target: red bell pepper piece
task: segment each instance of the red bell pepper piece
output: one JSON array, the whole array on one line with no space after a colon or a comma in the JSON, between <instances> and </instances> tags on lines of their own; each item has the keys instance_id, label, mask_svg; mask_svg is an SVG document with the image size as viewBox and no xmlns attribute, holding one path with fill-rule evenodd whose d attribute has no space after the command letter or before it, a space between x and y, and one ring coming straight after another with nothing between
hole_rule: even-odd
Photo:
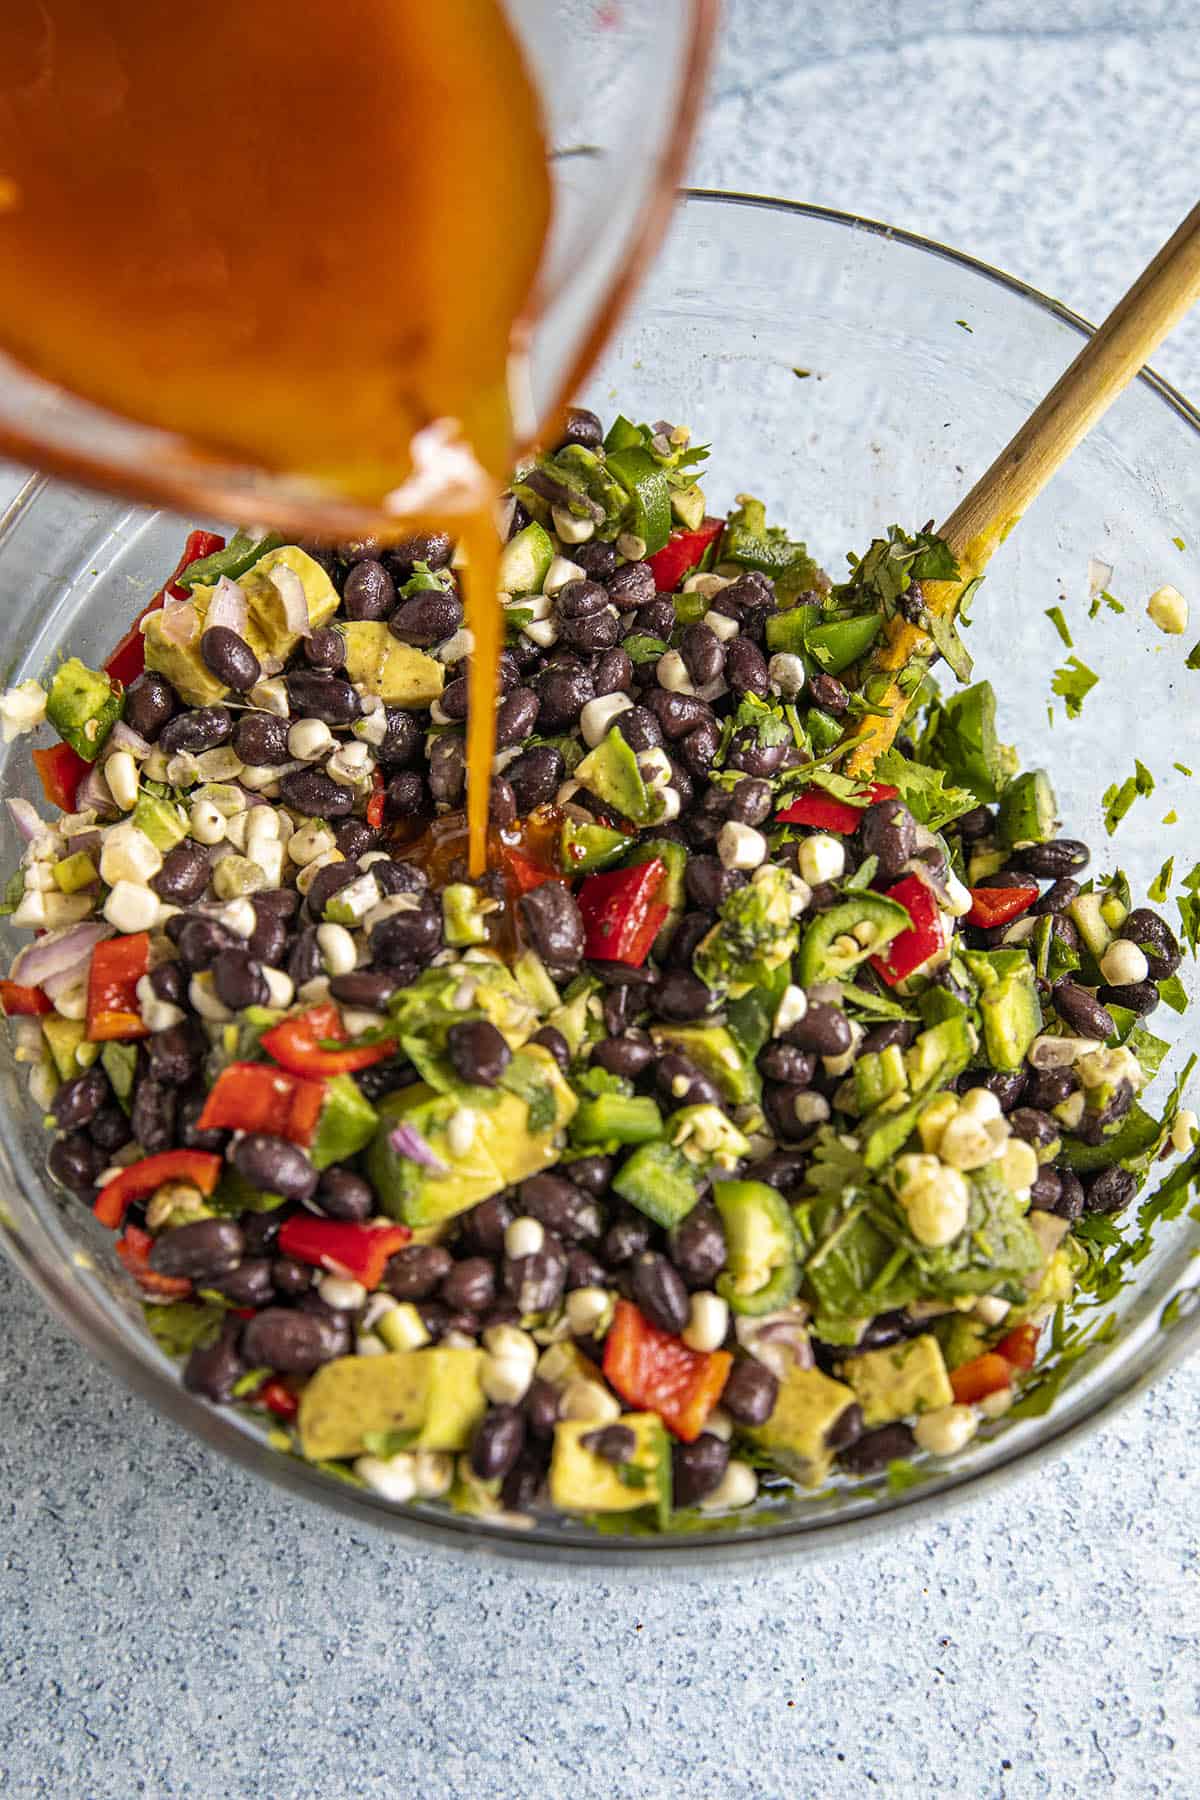
<instances>
[{"instance_id":1,"label":"red bell pepper piece","mask_svg":"<svg viewBox=\"0 0 1200 1800\"><path fill-rule=\"evenodd\" d=\"M32 758L39 775L47 801L60 810L68 813L74 811L78 785L92 766L69 745L63 742L46 748L32 749Z\"/></svg>"},{"instance_id":2,"label":"red bell pepper piece","mask_svg":"<svg viewBox=\"0 0 1200 1800\"><path fill-rule=\"evenodd\" d=\"M505 845L500 854L510 898L516 898L535 889L548 881L563 878L560 871L548 867L522 851Z\"/></svg>"},{"instance_id":3,"label":"red bell pepper piece","mask_svg":"<svg viewBox=\"0 0 1200 1800\"><path fill-rule=\"evenodd\" d=\"M1028 1321L1013 1328L995 1347L995 1353L1002 1357L1016 1370L1027 1371L1033 1368L1037 1355L1039 1331L1036 1325Z\"/></svg>"},{"instance_id":4,"label":"red bell pepper piece","mask_svg":"<svg viewBox=\"0 0 1200 1800\"><path fill-rule=\"evenodd\" d=\"M192 1282L186 1278L166 1276L151 1268L148 1259L154 1240L150 1234L131 1224L115 1246L117 1254L124 1266L144 1292L164 1300L187 1298L192 1292Z\"/></svg>"},{"instance_id":5,"label":"red bell pepper piece","mask_svg":"<svg viewBox=\"0 0 1200 1800\"><path fill-rule=\"evenodd\" d=\"M667 871L661 858L654 858L644 864L587 876L577 898L585 929L584 955L589 959L620 962L637 967L642 966L670 910L657 899Z\"/></svg>"},{"instance_id":6,"label":"red bell pepper piece","mask_svg":"<svg viewBox=\"0 0 1200 1800\"><path fill-rule=\"evenodd\" d=\"M278 1237L279 1254L355 1279L370 1291L379 1286L389 1258L411 1240L412 1233L407 1226L362 1224L320 1218L302 1212L285 1220Z\"/></svg>"},{"instance_id":7,"label":"red bell pepper piece","mask_svg":"<svg viewBox=\"0 0 1200 1800\"><path fill-rule=\"evenodd\" d=\"M324 1082L299 1076L265 1063L236 1062L221 1070L196 1124L200 1130L237 1130L279 1137L303 1146L312 1143L326 1092Z\"/></svg>"},{"instance_id":8,"label":"red bell pepper piece","mask_svg":"<svg viewBox=\"0 0 1200 1800\"><path fill-rule=\"evenodd\" d=\"M1013 1365L995 1351L981 1354L950 1372L950 1382L955 1401L960 1404L974 1404L992 1394L1002 1391L1012 1385Z\"/></svg>"},{"instance_id":9,"label":"red bell pepper piece","mask_svg":"<svg viewBox=\"0 0 1200 1800\"><path fill-rule=\"evenodd\" d=\"M9 980L0 980L0 1007L6 1017L33 1016L49 1014L54 1010L52 1002L40 987L23 985Z\"/></svg>"},{"instance_id":10,"label":"red bell pepper piece","mask_svg":"<svg viewBox=\"0 0 1200 1800\"><path fill-rule=\"evenodd\" d=\"M106 672L127 687L143 673L145 664L143 636L140 629L141 623L150 613L161 608L168 593L177 599L189 599L189 591L179 586L176 579L192 562L224 548L226 540L218 534L197 530L189 534L181 558L169 580L137 617L104 665Z\"/></svg>"},{"instance_id":11,"label":"red bell pepper piece","mask_svg":"<svg viewBox=\"0 0 1200 1800\"><path fill-rule=\"evenodd\" d=\"M87 1006L87 1037L92 1042L148 1036L148 1029L141 1018L136 996L136 984L149 969L149 934L144 932L105 940L95 946L90 967Z\"/></svg>"},{"instance_id":12,"label":"red bell pepper piece","mask_svg":"<svg viewBox=\"0 0 1200 1800\"><path fill-rule=\"evenodd\" d=\"M631 1407L656 1411L675 1435L687 1443L699 1436L724 1387L733 1359L727 1351L697 1352L650 1322L630 1301L618 1300L604 1347L603 1372L610 1385Z\"/></svg>"},{"instance_id":13,"label":"red bell pepper piece","mask_svg":"<svg viewBox=\"0 0 1200 1800\"><path fill-rule=\"evenodd\" d=\"M166 1151L147 1157L122 1169L100 1189L93 1210L100 1223L113 1230L119 1229L129 1204L149 1198L160 1186L169 1181L188 1182L200 1189L202 1194L209 1195L215 1189L222 1167L222 1157L213 1153L184 1149Z\"/></svg>"},{"instance_id":14,"label":"red bell pepper piece","mask_svg":"<svg viewBox=\"0 0 1200 1800\"><path fill-rule=\"evenodd\" d=\"M681 528L673 531L666 545L647 560L654 575L656 589L659 593L674 594L688 574L701 562L709 547L719 538L725 527L725 519L706 516L698 528L691 530Z\"/></svg>"},{"instance_id":15,"label":"red bell pepper piece","mask_svg":"<svg viewBox=\"0 0 1200 1800\"><path fill-rule=\"evenodd\" d=\"M299 1397L276 1376L265 1381L252 1397L252 1404L262 1407L281 1419L289 1420L295 1417L299 1408Z\"/></svg>"},{"instance_id":16,"label":"red bell pepper piece","mask_svg":"<svg viewBox=\"0 0 1200 1800\"><path fill-rule=\"evenodd\" d=\"M835 797L819 789L809 788L775 816L775 823L800 824L839 835L849 835L858 829L867 807L897 796L899 790L885 783L870 783L861 803L852 803Z\"/></svg>"},{"instance_id":17,"label":"red bell pepper piece","mask_svg":"<svg viewBox=\"0 0 1200 1800\"><path fill-rule=\"evenodd\" d=\"M377 830L383 825L385 805L385 782L380 771L377 767L373 772L373 789L366 806L365 815L367 824Z\"/></svg>"},{"instance_id":18,"label":"red bell pepper piece","mask_svg":"<svg viewBox=\"0 0 1200 1800\"><path fill-rule=\"evenodd\" d=\"M897 901L910 913L912 928L903 931L886 946L882 954L870 957L871 965L889 985L895 985L911 974L942 948L945 940L943 921L932 889L917 875L905 877L887 892L887 897Z\"/></svg>"},{"instance_id":19,"label":"red bell pepper piece","mask_svg":"<svg viewBox=\"0 0 1200 1800\"><path fill-rule=\"evenodd\" d=\"M352 1046L339 1050L320 1048L323 1041L345 1039L347 1035L338 1007L330 1002L283 1020L262 1035L261 1045L280 1066L296 1074L318 1077L359 1071L395 1055L397 1045L390 1039L368 1045Z\"/></svg>"},{"instance_id":20,"label":"red bell pepper piece","mask_svg":"<svg viewBox=\"0 0 1200 1800\"><path fill-rule=\"evenodd\" d=\"M1020 885L1012 887L996 888L983 887L971 889L973 905L965 920L968 924L986 929L990 929L1008 924L1023 914L1038 897L1039 890L1036 885Z\"/></svg>"}]
</instances>

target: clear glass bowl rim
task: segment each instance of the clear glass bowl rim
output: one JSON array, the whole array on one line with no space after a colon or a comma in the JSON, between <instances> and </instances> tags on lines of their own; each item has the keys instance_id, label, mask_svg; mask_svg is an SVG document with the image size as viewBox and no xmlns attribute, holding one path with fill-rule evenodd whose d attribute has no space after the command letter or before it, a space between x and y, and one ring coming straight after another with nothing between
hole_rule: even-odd
<instances>
[{"instance_id":1,"label":"clear glass bowl rim","mask_svg":"<svg viewBox=\"0 0 1200 1800\"><path fill-rule=\"evenodd\" d=\"M927 1518L1041 1464L1183 1360L1200 1344L1200 1306L1169 1333L1159 1333L1061 1423L1049 1412L1037 1443L1005 1451L987 1468L950 1472L906 1491L852 1505L835 1517L762 1526L737 1536L607 1538L590 1531L557 1528L552 1542L530 1532L489 1526L467 1515L410 1512L272 1449L135 1354L115 1323L96 1308L81 1316L54 1268L39 1259L11 1228L0 1207L0 1244L71 1334L105 1361L132 1389L223 1454L287 1492L433 1548L568 1566L702 1570L784 1552L831 1550L870 1531ZM687 205L765 209L865 233L947 261L1002 288L1088 337L1096 328L1068 306L986 262L913 232L840 210L768 196L725 190L682 188L677 199ZM1200 411L1149 367L1138 375L1200 438ZM0 519L0 540L9 521L32 502L49 478L32 475Z\"/></svg>"}]
</instances>

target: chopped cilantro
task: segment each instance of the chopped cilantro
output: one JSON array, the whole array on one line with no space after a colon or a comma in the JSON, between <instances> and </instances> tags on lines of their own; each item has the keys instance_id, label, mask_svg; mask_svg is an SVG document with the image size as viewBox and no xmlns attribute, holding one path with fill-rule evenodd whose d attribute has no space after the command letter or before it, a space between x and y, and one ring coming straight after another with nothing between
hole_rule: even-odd
<instances>
[{"instance_id":1,"label":"chopped cilantro","mask_svg":"<svg viewBox=\"0 0 1200 1800\"><path fill-rule=\"evenodd\" d=\"M1200 863L1197 863L1181 883L1186 893L1182 896L1177 896L1176 904L1180 914L1182 934L1191 953L1195 958L1200 940Z\"/></svg>"},{"instance_id":2,"label":"chopped cilantro","mask_svg":"<svg viewBox=\"0 0 1200 1800\"><path fill-rule=\"evenodd\" d=\"M799 379L805 379L810 378L811 374L810 370L798 367L793 367L792 372L795 377Z\"/></svg>"},{"instance_id":3,"label":"chopped cilantro","mask_svg":"<svg viewBox=\"0 0 1200 1800\"><path fill-rule=\"evenodd\" d=\"M1178 822L1178 816L1176 810L1172 809L1163 816L1162 823L1165 825L1172 825Z\"/></svg>"},{"instance_id":4,"label":"chopped cilantro","mask_svg":"<svg viewBox=\"0 0 1200 1800\"><path fill-rule=\"evenodd\" d=\"M1177 761L1172 764L1175 769L1186 777L1191 778L1193 774L1193 770L1182 762Z\"/></svg>"},{"instance_id":5,"label":"chopped cilantro","mask_svg":"<svg viewBox=\"0 0 1200 1800\"><path fill-rule=\"evenodd\" d=\"M1046 609L1045 615L1053 624L1064 646L1069 649L1073 648L1073 641L1063 613L1061 608L1057 605Z\"/></svg>"},{"instance_id":6,"label":"chopped cilantro","mask_svg":"<svg viewBox=\"0 0 1200 1800\"><path fill-rule=\"evenodd\" d=\"M1195 670L1200 669L1200 641L1193 648L1187 657L1185 666L1191 670Z\"/></svg>"},{"instance_id":7,"label":"chopped cilantro","mask_svg":"<svg viewBox=\"0 0 1200 1800\"><path fill-rule=\"evenodd\" d=\"M636 666L658 660L669 648L666 642L656 636L635 633L624 639L622 646Z\"/></svg>"},{"instance_id":8,"label":"chopped cilantro","mask_svg":"<svg viewBox=\"0 0 1200 1800\"><path fill-rule=\"evenodd\" d=\"M973 335L973 328L963 319L956 319L955 324L964 330Z\"/></svg>"},{"instance_id":9,"label":"chopped cilantro","mask_svg":"<svg viewBox=\"0 0 1200 1800\"><path fill-rule=\"evenodd\" d=\"M1119 785L1114 783L1107 788L1101 798L1105 809L1105 828L1110 837L1138 797L1148 795L1154 790L1155 782L1151 774L1139 760L1135 759L1135 773Z\"/></svg>"},{"instance_id":10,"label":"chopped cilantro","mask_svg":"<svg viewBox=\"0 0 1200 1800\"><path fill-rule=\"evenodd\" d=\"M1124 604L1119 601L1116 597L1106 590L1102 590L1101 597L1104 603L1109 609L1118 614L1123 614L1126 610Z\"/></svg>"},{"instance_id":11,"label":"chopped cilantro","mask_svg":"<svg viewBox=\"0 0 1200 1800\"><path fill-rule=\"evenodd\" d=\"M1160 1000L1178 1014L1182 1015L1188 1009L1189 1003L1188 996L1178 975L1173 975L1157 983Z\"/></svg>"},{"instance_id":12,"label":"chopped cilantro","mask_svg":"<svg viewBox=\"0 0 1200 1800\"><path fill-rule=\"evenodd\" d=\"M1152 884L1148 887L1147 894L1149 899L1157 904L1163 903L1167 898L1173 872L1174 856L1166 858Z\"/></svg>"},{"instance_id":13,"label":"chopped cilantro","mask_svg":"<svg viewBox=\"0 0 1200 1800\"><path fill-rule=\"evenodd\" d=\"M1086 696L1100 679L1075 656L1070 656L1063 667L1055 671L1051 690L1065 701L1068 717L1079 717Z\"/></svg>"},{"instance_id":14,"label":"chopped cilantro","mask_svg":"<svg viewBox=\"0 0 1200 1800\"><path fill-rule=\"evenodd\" d=\"M878 780L896 787L900 796L918 823L935 832L974 808L977 803L974 792L966 788L948 784L946 770L913 762L892 747L879 760L875 773Z\"/></svg>"},{"instance_id":15,"label":"chopped cilantro","mask_svg":"<svg viewBox=\"0 0 1200 1800\"><path fill-rule=\"evenodd\" d=\"M1180 536L1176 536L1171 540L1181 552L1186 550L1186 545L1184 539Z\"/></svg>"}]
</instances>

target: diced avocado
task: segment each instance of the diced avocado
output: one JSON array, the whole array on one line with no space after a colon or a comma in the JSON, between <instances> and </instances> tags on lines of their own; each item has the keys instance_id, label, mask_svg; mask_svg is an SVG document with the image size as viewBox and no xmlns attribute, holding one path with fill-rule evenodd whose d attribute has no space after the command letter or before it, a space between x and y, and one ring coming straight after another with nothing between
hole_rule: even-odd
<instances>
[{"instance_id":1,"label":"diced avocado","mask_svg":"<svg viewBox=\"0 0 1200 1800\"><path fill-rule=\"evenodd\" d=\"M980 987L979 1004L988 1059L993 1069L1010 1072L1021 1069L1030 1046L1042 1029L1042 1015L1033 964L1026 952L1019 949L1002 949L994 952L965 952L965 961Z\"/></svg>"},{"instance_id":2,"label":"diced avocado","mask_svg":"<svg viewBox=\"0 0 1200 1800\"><path fill-rule=\"evenodd\" d=\"M90 856L85 851L79 851L54 864L52 871L55 882L61 893L70 894L86 888L99 879L97 869Z\"/></svg>"},{"instance_id":3,"label":"diced avocado","mask_svg":"<svg viewBox=\"0 0 1200 1800\"><path fill-rule=\"evenodd\" d=\"M551 1008L546 1019L547 1024L560 1031L566 1041L572 1057L578 1056L589 1037L590 1014L588 1004L598 985L588 978L578 978L578 989Z\"/></svg>"},{"instance_id":4,"label":"diced avocado","mask_svg":"<svg viewBox=\"0 0 1200 1800\"><path fill-rule=\"evenodd\" d=\"M612 1188L655 1223L669 1229L686 1216L696 1204L707 1179L705 1173L688 1159L681 1150L662 1140L654 1140L636 1148L613 1177Z\"/></svg>"},{"instance_id":5,"label":"diced avocado","mask_svg":"<svg viewBox=\"0 0 1200 1800\"><path fill-rule=\"evenodd\" d=\"M618 862L634 841L632 835L594 823L585 823L569 816L563 822L559 844L559 866L566 875L584 875L609 868Z\"/></svg>"},{"instance_id":6,"label":"diced avocado","mask_svg":"<svg viewBox=\"0 0 1200 1800\"><path fill-rule=\"evenodd\" d=\"M143 831L161 852L166 853L180 843L188 834L188 822L182 808L144 791L139 793L132 817L133 824Z\"/></svg>"},{"instance_id":7,"label":"diced avocado","mask_svg":"<svg viewBox=\"0 0 1200 1800\"><path fill-rule=\"evenodd\" d=\"M989 1335L988 1329L980 1319L954 1311L934 1321L933 1331L942 1350L943 1360L948 1371L955 1369L983 1352Z\"/></svg>"},{"instance_id":8,"label":"diced avocado","mask_svg":"<svg viewBox=\"0 0 1200 1800\"><path fill-rule=\"evenodd\" d=\"M967 1067L977 1047L977 1035L965 1014L958 1013L925 1029L903 1055L910 1098L905 1101L900 1093L892 1096L863 1119L860 1126L863 1159L868 1169L876 1170L887 1166L912 1133L929 1095L947 1084Z\"/></svg>"},{"instance_id":9,"label":"diced avocado","mask_svg":"<svg viewBox=\"0 0 1200 1800\"><path fill-rule=\"evenodd\" d=\"M953 1395L939 1343L930 1333L846 1360L840 1372L852 1387L862 1409L864 1426L871 1428L953 1403Z\"/></svg>"},{"instance_id":10,"label":"diced avocado","mask_svg":"<svg viewBox=\"0 0 1200 1800\"><path fill-rule=\"evenodd\" d=\"M1068 914L1075 925L1088 950L1097 963L1101 959L1114 940L1114 933L1102 914L1103 896L1097 892L1082 893L1068 904Z\"/></svg>"},{"instance_id":11,"label":"diced avocado","mask_svg":"<svg viewBox=\"0 0 1200 1800\"><path fill-rule=\"evenodd\" d=\"M560 1006L560 995L543 962L534 950L526 948L517 955L512 966L512 972L521 989L540 1016L546 1016Z\"/></svg>"},{"instance_id":12,"label":"diced avocado","mask_svg":"<svg viewBox=\"0 0 1200 1800\"><path fill-rule=\"evenodd\" d=\"M444 666L424 651L401 642L391 634L385 621L354 619L341 627L345 641L345 676L361 693L379 696L387 704L413 710L425 708L440 696L444 682Z\"/></svg>"},{"instance_id":13,"label":"diced avocado","mask_svg":"<svg viewBox=\"0 0 1200 1800\"><path fill-rule=\"evenodd\" d=\"M804 1487L819 1487L827 1477L833 1462L833 1453L827 1441L831 1430L856 1397L853 1389L816 1368L800 1368L793 1363L781 1384L771 1416L764 1425L745 1433L760 1449L768 1453L777 1466Z\"/></svg>"},{"instance_id":14,"label":"diced avocado","mask_svg":"<svg viewBox=\"0 0 1200 1800\"><path fill-rule=\"evenodd\" d=\"M412 1433L411 1448L447 1451L465 1450L488 1405L480 1383L485 1356L477 1349L426 1348L367 1357L349 1356L325 1364L315 1372L301 1396L297 1423L302 1454L310 1460L353 1457L366 1451L368 1436Z\"/></svg>"},{"instance_id":15,"label":"diced avocado","mask_svg":"<svg viewBox=\"0 0 1200 1800\"><path fill-rule=\"evenodd\" d=\"M853 1073L857 1106L860 1114L869 1112L893 1095L904 1091L908 1087L902 1048L894 1043L882 1051L863 1055L855 1063Z\"/></svg>"},{"instance_id":16,"label":"diced avocado","mask_svg":"<svg viewBox=\"0 0 1200 1800\"><path fill-rule=\"evenodd\" d=\"M912 925L910 915L903 906L883 895L862 892L815 916L807 926L800 944L796 968L796 980L801 987L843 978ZM860 926L869 929L872 935L864 945L855 934Z\"/></svg>"},{"instance_id":17,"label":"diced avocado","mask_svg":"<svg viewBox=\"0 0 1200 1800\"><path fill-rule=\"evenodd\" d=\"M706 505L705 495L698 485L693 484L685 488L674 488L671 493L671 510L674 518L688 530L697 531L705 519Z\"/></svg>"},{"instance_id":18,"label":"diced avocado","mask_svg":"<svg viewBox=\"0 0 1200 1800\"><path fill-rule=\"evenodd\" d=\"M615 1465L586 1447L582 1440L597 1429L594 1421L564 1420L556 1424L549 1479L550 1502L561 1511L583 1513L618 1513L653 1507L665 1510L670 1506L670 1442L657 1413L625 1413L619 1423L633 1431L638 1442L629 1462Z\"/></svg>"},{"instance_id":19,"label":"diced avocado","mask_svg":"<svg viewBox=\"0 0 1200 1800\"><path fill-rule=\"evenodd\" d=\"M187 705L201 708L221 701L229 690L207 667L200 654L199 645L202 629L200 618L193 605L193 633L189 642L183 643L167 633L164 624L164 611L150 613L142 625L146 669L165 676ZM173 616L173 630L177 630Z\"/></svg>"},{"instance_id":20,"label":"diced avocado","mask_svg":"<svg viewBox=\"0 0 1200 1800\"><path fill-rule=\"evenodd\" d=\"M1086 1265L1087 1253L1077 1239L1065 1235L1063 1241L1052 1252L1040 1271L1027 1278L1026 1283L1030 1290L1028 1302L1012 1309L1004 1322L1009 1328L1046 1309L1069 1303L1073 1296L1077 1277Z\"/></svg>"},{"instance_id":21,"label":"diced avocado","mask_svg":"<svg viewBox=\"0 0 1200 1800\"><path fill-rule=\"evenodd\" d=\"M715 1181L712 1193L725 1230L727 1249L727 1270L717 1278L717 1291L738 1314L759 1314L786 1305L796 1292L799 1277L794 1226L788 1204L776 1189L761 1181Z\"/></svg>"},{"instance_id":22,"label":"diced avocado","mask_svg":"<svg viewBox=\"0 0 1200 1800\"><path fill-rule=\"evenodd\" d=\"M127 1112L130 1108L137 1064L137 1047L130 1043L108 1042L103 1047L101 1054L102 1065L119 1103Z\"/></svg>"},{"instance_id":23,"label":"diced avocado","mask_svg":"<svg viewBox=\"0 0 1200 1800\"><path fill-rule=\"evenodd\" d=\"M80 1060L79 1053L85 1044L86 1026L84 1022L65 1018L53 1013L41 1016L43 1035L58 1073L64 1081L79 1074L86 1063Z\"/></svg>"},{"instance_id":24,"label":"diced avocado","mask_svg":"<svg viewBox=\"0 0 1200 1800\"><path fill-rule=\"evenodd\" d=\"M498 572L498 585L501 592L515 596L539 593L555 553L553 541L541 525L533 520L506 543L500 553Z\"/></svg>"},{"instance_id":25,"label":"diced avocado","mask_svg":"<svg viewBox=\"0 0 1200 1800\"><path fill-rule=\"evenodd\" d=\"M712 991L735 1000L755 989L772 983L779 968L789 963L797 947L799 929L795 916L798 898L795 879L780 865L765 862L755 873L750 883L729 895L719 908L718 920L693 952L693 970Z\"/></svg>"},{"instance_id":26,"label":"diced avocado","mask_svg":"<svg viewBox=\"0 0 1200 1800\"><path fill-rule=\"evenodd\" d=\"M450 883L442 891L443 934L448 945L458 947L483 944L487 941L488 931L486 915L483 910L484 895L473 883Z\"/></svg>"},{"instance_id":27,"label":"diced avocado","mask_svg":"<svg viewBox=\"0 0 1200 1800\"><path fill-rule=\"evenodd\" d=\"M106 672L90 670L78 657L72 657L58 667L49 688L46 705L46 719L64 740L87 762L95 761L113 725L122 714L123 690Z\"/></svg>"},{"instance_id":28,"label":"diced avocado","mask_svg":"<svg viewBox=\"0 0 1200 1800\"><path fill-rule=\"evenodd\" d=\"M678 1052L690 1060L716 1083L725 1099L732 1104L745 1104L757 1100L761 1091L761 1084L756 1071L746 1060L728 1029L722 1025L669 1025L652 1026L651 1038L659 1050Z\"/></svg>"},{"instance_id":29,"label":"diced avocado","mask_svg":"<svg viewBox=\"0 0 1200 1800\"><path fill-rule=\"evenodd\" d=\"M378 1114L349 1075L340 1074L326 1079L326 1094L319 1118L316 1134L309 1153L315 1168L323 1169L336 1163L350 1160L370 1142L378 1125Z\"/></svg>"},{"instance_id":30,"label":"diced avocado","mask_svg":"<svg viewBox=\"0 0 1200 1800\"><path fill-rule=\"evenodd\" d=\"M617 1093L605 1093L580 1101L572 1126L572 1143L594 1150L646 1143L661 1136L663 1123L660 1111L654 1100L645 1096L629 1096Z\"/></svg>"},{"instance_id":31,"label":"diced avocado","mask_svg":"<svg viewBox=\"0 0 1200 1800\"><path fill-rule=\"evenodd\" d=\"M995 848L985 842L970 849L968 861L967 886L972 887L981 885L986 879L1000 870L1008 861L1008 851Z\"/></svg>"},{"instance_id":32,"label":"diced avocado","mask_svg":"<svg viewBox=\"0 0 1200 1800\"><path fill-rule=\"evenodd\" d=\"M997 814L997 826L1001 842L1008 847L1046 842L1053 838L1058 826L1056 796L1045 771L1034 769L1020 774L1011 781L1002 794Z\"/></svg>"},{"instance_id":33,"label":"diced avocado","mask_svg":"<svg viewBox=\"0 0 1200 1800\"><path fill-rule=\"evenodd\" d=\"M379 1124L367 1154L367 1171L386 1215L413 1226L430 1224L456 1216L482 1200L548 1167L558 1158L557 1135L574 1115L578 1102L549 1053L540 1046L526 1045L521 1053L543 1077L546 1124L531 1130L528 1101L503 1088L495 1091L488 1105L465 1110L458 1095L437 1092L421 1082L385 1096L379 1107ZM391 1133L401 1124L415 1128L444 1169L432 1169L401 1154L390 1144ZM461 1121L454 1116L469 1110L475 1131L464 1149L451 1148L449 1127L454 1120L456 1144L462 1141Z\"/></svg>"},{"instance_id":34,"label":"diced avocado","mask_svg":"<svg viewBox=\"0 0 1200 1800\"><path fill-rule=\"evenodd\" d=\"M643 825L651 823L660 810L646 785L638 766L636 753L616 727L577 765L575 779L597 797L626 818Z\"/></svg>"}]
</instances>

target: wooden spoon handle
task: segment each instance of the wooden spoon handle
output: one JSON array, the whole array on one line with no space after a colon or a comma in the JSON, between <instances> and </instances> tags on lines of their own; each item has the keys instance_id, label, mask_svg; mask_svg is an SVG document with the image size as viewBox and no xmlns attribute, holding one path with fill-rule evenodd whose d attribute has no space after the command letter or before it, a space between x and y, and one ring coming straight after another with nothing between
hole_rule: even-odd
<instances>
[{"instance_id":1,"label":"wooden spoon handle","mask_svg":"<svg viewBox=\"0 0 1200 1800\"><path fill-rule=\"evenodd\" d=\"M924 584L924 599L931 612L952 617L965 584L981 574L990 557L1073 450L1200 296L1200 204L1196 205L995 460L946 520L939 532L959 557L960 580ZM893 681L880 704L888 709L887 716L873 718L847 764L850 773L865 773L893 740L908 701ZM928 635L896 615L872 664L872 673L898 674L913 656L929 649Z\"/></svg>"}]
</instances>

